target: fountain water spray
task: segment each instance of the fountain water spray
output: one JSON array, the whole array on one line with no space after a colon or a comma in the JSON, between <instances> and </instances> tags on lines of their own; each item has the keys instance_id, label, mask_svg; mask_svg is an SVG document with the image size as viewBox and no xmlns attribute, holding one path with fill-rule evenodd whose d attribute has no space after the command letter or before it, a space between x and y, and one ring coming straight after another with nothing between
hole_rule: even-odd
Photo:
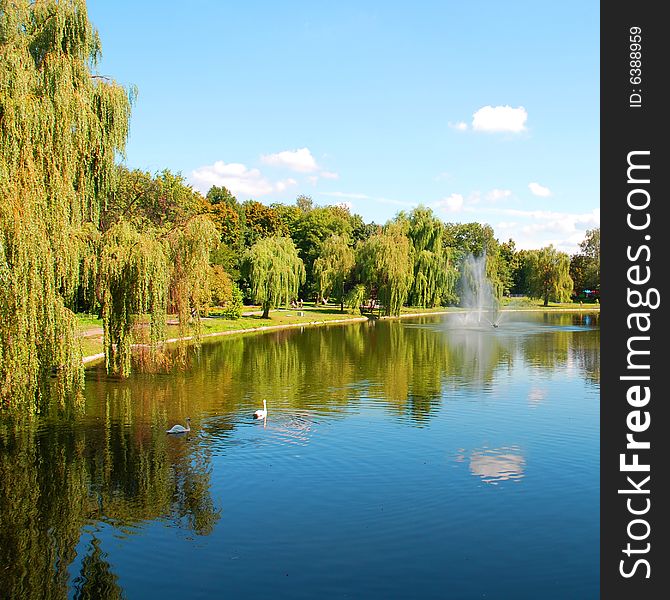
<instances>
[{"instance_id":1,"label":"fountain water spray","mask_svg":"<svg viewBox=\"0 0 670 600\"><path fill-rule=\"evenodd\" d=\"M486 275L486 254L484 253L478 256L467 255L463 262L460 287L461 306L468 309L463 320L465 324L478 324L487 323L494 327L498 327L501 315L499 304L490 282Z\"/></svg>"}]
</instances>

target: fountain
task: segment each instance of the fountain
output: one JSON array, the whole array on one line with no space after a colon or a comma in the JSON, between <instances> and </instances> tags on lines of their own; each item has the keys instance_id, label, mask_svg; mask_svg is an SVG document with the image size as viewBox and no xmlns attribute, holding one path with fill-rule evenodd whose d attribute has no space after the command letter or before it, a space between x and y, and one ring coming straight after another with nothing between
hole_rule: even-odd
<instances>
[{"instance_id":1,"label":"fountain","mask_svg":"<svg viewBox=\"0 0 670 600\"><path fill-rule=\"evenodd\" d=\"M462 324L466 326L478 326L487 325L498 329L502 315L497 298L493 291L491 284L486 275L486 254L484 253L478 256L468 254L463 262L460 284L460 290L461 306L467 309L463 316Z\"/></svg>"}]
</instances>

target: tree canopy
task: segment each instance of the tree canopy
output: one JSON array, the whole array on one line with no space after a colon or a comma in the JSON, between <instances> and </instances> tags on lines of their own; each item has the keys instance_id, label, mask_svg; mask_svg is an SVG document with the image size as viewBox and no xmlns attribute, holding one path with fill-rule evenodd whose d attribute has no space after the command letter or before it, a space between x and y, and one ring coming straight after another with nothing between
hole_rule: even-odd
<instances>
[{"instance_id":1,"label":"tree canopy","mask_svg":"<svg viewBox=\"0 0 670 600\"><path fill-rule=\"evenodd\" d=\"M314 273L318 288L318 294L321 299L329 296L331 292L335 292L339 299L342 311L344 307L345 283L355 264L355 255L346 236L333 234L321 244L321 253L314 263Z\"/></svg>"},{"instance_id":2,"label":"tree canopy","mask_svg":"<svg viewBox=\"0 0 670 600\"><path fill-rule=\"evenodd\" d=\"M299 287L305 280L305 271L303 262L299 257L293 241L288 237L273 236L259 240L250 248L245 257L249 276L252 287L252 295L255 301L261 304L263 311L263 318L269 318L269 312L271 308L282 304L286 304L293 298L297 297Z\"/></svg>"},{"instance_id":3,"label":"tree canopy","mask_svg":"<svg viewBox=\"0 0 670 600\"><path fill-rule=\"evenodd\" d=\"M115 157L125 149L131 102L128 91L111 80L94 75L92 71L100 55L100 41L88 18L84 0L28 2L1 0L0 4L0 132L0 273L4 292L0 301L0 402L7 406L11 402L29 404L47 394L53 372L58 373L57 384L62 392L73 393L82 385L81 349L76 338L73 314L70 307L81 278L80 267L88 247L80 242L87 223L96 223L116 177Z\"/></svg>"},{"instance_id":4,"label":"tree canopy","mask_svg":"<svg viewBox=\"0 0 670 600\"><path fill-rule=\"evenodd\" d=\"M551 245L539 250L527 251L525 258L529 270L528 283L528 292L531 297L544 300L544 306L548 306L549 301L561 302L569 300L573 289L573 282L569 274L570 260L568 254L558 251Z\"/></svg>"},{"instance_id":5,"label":"tree canopy","mask_svg":"<svg viewBox=\"0 0 670 600\"><path fill-rule=\"evenodd\" d=\"M411 244L399 224L389 224L384 231L376 234L360 244L357 253L357 261L360 265L361 275L372 295L376 292L377 297L382 305L387 316L394 315L399 315L401 308L407 300L412 282L413 260Z\"/></svg>"}]
</instances>

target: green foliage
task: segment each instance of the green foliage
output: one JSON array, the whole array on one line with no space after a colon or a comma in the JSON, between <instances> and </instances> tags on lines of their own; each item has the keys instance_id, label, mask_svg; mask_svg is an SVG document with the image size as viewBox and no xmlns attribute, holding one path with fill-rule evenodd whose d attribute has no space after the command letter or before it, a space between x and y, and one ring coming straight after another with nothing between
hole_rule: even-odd
<instances>
[{"instance_id":1,"label":"green foliage","mask_svg":"<svg viewBox=\"0 0 670 600\"><path fill-rule=\"evenodd\" d=\"M358 309L362 305L366 298L367 291L365 285L361 284L357 284L348 291L344 299L344 303L348 308L353 309Z\"/></svg>"},{"instance_id":2,"label":"green foliage","mask_svg":"<svg viewBox=\"0 0 670 600\"><path fill-rule=\"evenodd\" d=\"M573 281L569 275L570 261L568 255L555 249L552 245L538 250L528 251L525 255L525 263L528 270L528 292L531 298L543 299L545 307L551 301L560 302L569 301L573 288Z\"/></svg>"},{"instance_id":3,"label":"green foliage","mask_svg":"<svg viewBox=\"0 0 670 600\"><path fill-rule=\"evenodd\" d=\"M235 208L239 206L237 199L225 186L212 186L206 194L206 199L213 205L225 204L233 208Z\"/></svg>"},{"instance_id":4,"label":"green foliage","mask_svg":"<svg viewBox=\"0 0 670 600\"><path fill-rule=\"evenodd\" d=\"M153 227L160 230L169 230L180 225L203 210L207 204L204 198L187 184L182 176L173 174L168 170L164 170L155 176L140 170L131 171L120 165L117 169L118 181L116 187L108 197L106 206L101 217L101 229L105 231L122 220L131 221L139 230Z\"/></svg>"},{"instance_id":5,"label":"green foliage","mask_svg":"<svg viewBox=\"0 0 670 600\"><path fill-rule=\"evenodd\" d=\"M210 219L204 214L191 219L183 226L172 231L167 239L170 250L170 260L172 267L170 281L170 305L177 313L179 320L179 333L182 338L191 333L198 339L201 332L200 317L207 312L211 297L210 288L210 270L209 259L211 250L218 239L218 231Z\"/></svg>"},{"instance_id":6,"label":"green foliage","mask_svg":"<svg viewBox=\"0 0 670 600\"><path fill-rule=\"evenodd\" d=\"M288 232L285 226L276 210L257 201L249 200L242 204L245 224L244 231L244 239L246 247L251 247L260 239L272 236L285 236Z\"/></svg>"},{"instance_id":7,"label":"green foliage","mask_svg":"<svg viewBox=\"0 0 670 600\"><path fill-rule=\"evenodd\" d=\"M399 315L401 308L407 300L411 286L414 265L411 242L404 234L400 225L396 224L389 224L382 233L375 234L360 244L357 250L357 262L362 279L372 293L376 292L377 297L384 309L386 316Z\"/></svg>"},{"instance_id":8,"label":"green foliage","mask_svg":"<svg viewBox=\"0 0 670 600\"><path fill-rule=\"evenodd\" d=\"M242 205L238 203L236 198L224 187L213 186L207 193L207 198L204 204L204 211L215 224L220 234L220 243L213 252L211 258L212 263L220 265L236 279L239 278L241 256L244 250L245 236L245 214Z\"/></svg>"},{"instance_id":9,"label":"green foliage","mask_svg":"<svg viewBox=\"0 0 670 600\"><path fill-rule=\"evenodd\" d=\"M446 304L454 298L454 289L458 274L457 270L451 259L450 252L444 245L445 225L433 213L431 209L423 207L417 207L406 217L402 212L397 219L406 221L407 234L412 243L413 249L414 265L413 282L409 297L410 304L423 307L433 307L439 304Z\"/></svg>"},{"instance_id":10,"label":"green foliage","mask_svg":"<svg viewBox=\"0 0 670 600\"><path fill-rule=\"evenodd\" d=\"M354 250L349 245L349 239L345 236L335 234L326 239L321 246L321 253L314 263L314 274L318 289L319 298L327 298L333 291L337 294L343 311L344 301L344 285L355 264Z\"/></svg>"},{"instance_id":11,"label":"green foliage","mask_svg":"<svg viewBox=\"0 0 670 600\"><path fill-rule=\"evenodd\" d=\"M232 291L233 281L226 271L219 265L210 265L209 272L209 287L211 295L211 305L221 307L232 299Z\"/></svg>"},{"instance_id":12,"label":"green foliage","mask_svg":"<svg viewBox=\"0 0 670 600\"><path fill-rule=\"evenodd\" d=\"M305 280L305 271L303 262L299 257L293 241L287 237L270 237L259 240L247 253L245 259L252 286L251 290L253 299L263 306L263 318L268 318L270 309L281 304L286 304L297 295L299 287Z\"/></svg>"},{"instance_id":13,"label":"green foliage","mask_svg":"<svg viewBox=\"0 0 670 600\"><path fill-rule=\"evenodd\" d=\"M238 285L233 282L231 293L231 298L224 307L223 316L228 319L236 320L240 318L242 314L243 304L243 294Z\"/></svg>"},{"instance_id":14,"label":"green foliage","mask_svg":"<svg viewBox=\"0 0 670 600\"><path fill-rule=\"evenodd\" d=\"M297 223L304 213L297 205L287 205L279 203L273 203L271 207L277 214L282 224L282 229L287 232L293 237Z\"/></svg>"},{"instance_id":15,"label":"green foliage","mask_svg":"<svg viewBox=\"0 0 670 600\"><path fill-rule=\"evenodd\" d=\"M586 237L580 244L581 253L573 255L571 259L570 274L574 281L574 285L576 293L580 293L585 289L596 290L600 290L600 228L586 231Z\"/></svg>"},{"instance_id":16,"label":"green foliage","mask_svg":"<svg viewBox=\"0 0 670 600\"><path fill-rule=\"evenodd\" d=\"M308 292L314 291L318 293L318 286L314 272L314 263L320 253L322 243L328 238L334 235L343 236L350 240L351 227L348 214L345 210L333 206L309 208L310 204L305 203L304 208L290 233L304 263L306 271L306 285Z\"/></svg>"},{"instance_id":17,"label":"green foliage","mask_svg":"<svg viewBox=\"0 0 670 600\"><path fill-rule=\"evenodd\" d=\"M499 270L502 286L503 295L508 295L511 293L522 293L516 290L519 273L522 267L519 253L516 250L515 242L511 238L506 242L500 244L499 256L500 262L500 266Z\"/></svg>"},{"instance_id":18,"label":"green foliage","mask_svg":"<svg viewBox=\"0 0 670 600\"><path fill-rule=\"evenodd\" d=\"M105 197L113 186L116 175L114 159L125 150L130 112L130 95L113 81L92 75L91 70L100 55L100 41L88 18L84 0L26 2L0 1L0 175L0 277L4 286L0 307L0 405L34 411L38 400L50 392L52 370L58 374L56 382L59 393L72 398L83 383L80 346L75 335L73 315L69 307L80 283L81 268L90 247L82 241L87 223L96 223Z\"/></svg>"},{"instance_id":19,"label":"green foliage","mask_svg":"<svg viewBox=\"0 0 670 600\"><path fill-rule=\"evenodd\" d=\"M299 195L296 199L296 206L300 211L305 212L309 212L314 209L313 201L311 197L306 195Z\"/></svg>"},{"instance_id":20,"label":"green foliage","mask_svg":"<svg viewBox=\"0 0 670 600\"><path fill-rule=\"evenodd\" d=\"M131 368L131 350L134 326L141 326L143 315L151 314L149 339L153 350L165 336L165 318L170 268L167 254L163 244L150 233L137 231L132 224L122 221L103 235L100 264L101 297L106 368L108 372L125 376L129 375Z\"/></svg>"},{"instance_id":21,"label":"green foliage","mask_svg":"<svg viewBox=\"0 0 670 600\"><path fill-rule=\"evenodd\" d=\"M210 268L210 279L211 301L213 305L223 308L223 316L228 319L240 319L243 305L243 295L238 285L233 282L229 274L219 265L212 265Z\"/></svg>"}]
</instances>

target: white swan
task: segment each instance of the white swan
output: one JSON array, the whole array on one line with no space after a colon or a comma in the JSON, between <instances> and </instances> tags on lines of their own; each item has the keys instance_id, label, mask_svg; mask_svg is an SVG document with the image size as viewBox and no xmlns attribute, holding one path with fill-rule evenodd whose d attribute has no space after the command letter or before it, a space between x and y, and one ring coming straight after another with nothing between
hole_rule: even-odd
<instances>
[{"instance_id":1,"label":"white swan","mask_svg":"<svg viewBox=\"0 0 670 600\"><path fill-rule=\"evenodd\" d=\"M166 429L166 433L171 434L190 432L190 417L186 419L186 427L183 426L178 424L173 426L171 429L167 430Z\"/></svg>"},{"instance_id":2,"label":"white swan","mask_svg":"<svg viewBox=\"0 0 670 600\"><path fill-rule=\"evenodd\" d=\"M266 401L264 398L263 403L264 408L259 410L255 411L253 417L256 419L265 419L267 416L267 406Z\"/></svg>"}]
</instances>

